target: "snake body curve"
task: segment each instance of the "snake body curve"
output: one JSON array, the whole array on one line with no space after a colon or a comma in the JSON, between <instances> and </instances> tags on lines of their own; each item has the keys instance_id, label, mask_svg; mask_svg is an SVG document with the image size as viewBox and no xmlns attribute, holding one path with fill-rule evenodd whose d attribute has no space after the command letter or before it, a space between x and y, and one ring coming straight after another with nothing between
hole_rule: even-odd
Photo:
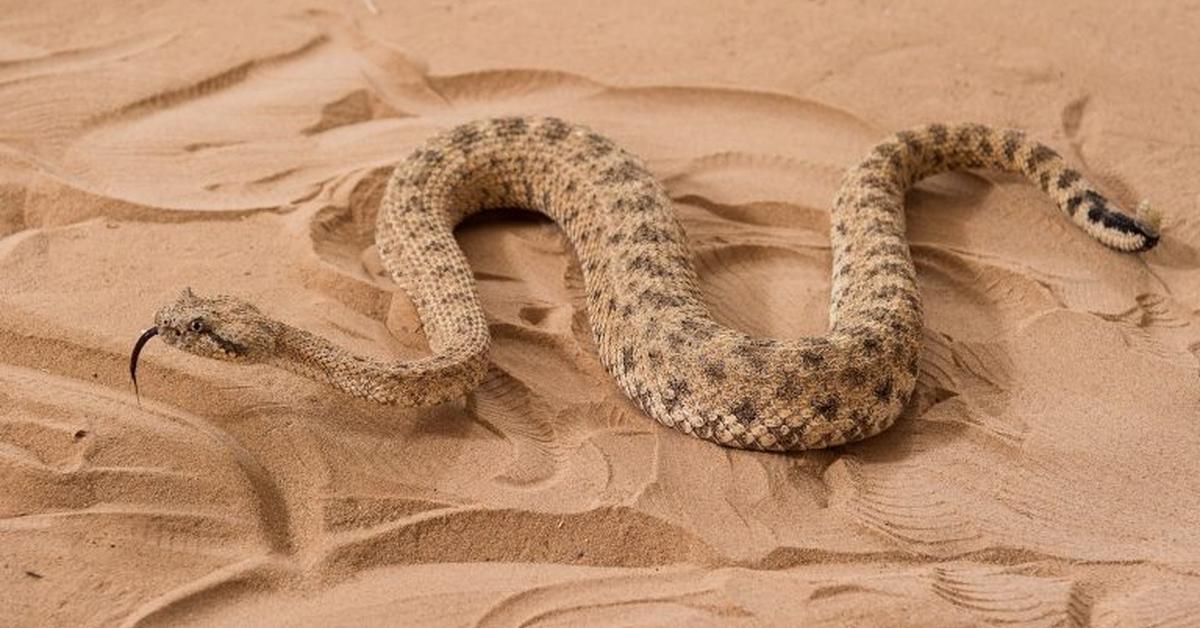
<instances>
[{"instance_id":1,"label":"snake body curve","mask_svg":"<svg viewBox=\"0 0 1200 628\"><path fill-rule=\"evenodd\" d=\"M355 356L320 337L262 316L254 307L226 296L208 300L188 294L159 313L155 324L169 343L214 357L265 362L329 383L348 393L382 403L425 405L460 397L485 378L490 337L472 273L452 232L469 215L491 208L516 207L540 211L561 226L582 267L589 318L601 361L620 387L643 411L666 426L725 446L766 450L817 449L867 438L891 426L916 386L923 313L905 233L904 195L915 182L934 173L963 168L985 168L1020 173L1045 192L1073 222L1107 246L1126 252L1153 248L1159 237L1151 223L1118 210L1053 150L1016 132L972 124L927 126L902 132L875 146L861 163L847 171L831 212L832 278L830 325L827 335L790 341L754 337L719 324L709 315L671 199L642 161L599 134L555 118L511 117L470 122L432 137L397 166L387 186L378 217L376 240L384 266L414 301L433 354L411 362L388 362Z\"/></svg>"},{"instance_id":2,"label":"snake body curve","mask_svg":"<svg viewBox=\"0 0 1200 628\"><path fill-rule=\"evenodd\" d=\"M436 379L416 388L401 379L370 377L344 382L376 400L426 403L459 395L483 378L489 341L488 328L475 291L472 273L451 232L468 215L488 208L521 207L545 213L563 229L582 267L590 321L602 363L626 394L655 420L697 437L736 447L777 450L831 446L868 437L892 425L915 386L923 314L905 234L904 193L917 179L955 168L989 168L1022 173L1047 193L1079 225L1109 247L1129 251L1149 249L1158 238L1149 226L1120 212L1051 149L1012 131L998 131L979 125L934 125L901 133L873 148L866 160L847 173L832 212L833 279L829 334L790 342L752 337L716 323L707 312L681 228L664 188L638 159L601 135L557 119L517 117L468 123L429 140L394 171L378 219L377 241L384 264L414 300L433 350L426 371Z\"/></svg>"}]
</instances>

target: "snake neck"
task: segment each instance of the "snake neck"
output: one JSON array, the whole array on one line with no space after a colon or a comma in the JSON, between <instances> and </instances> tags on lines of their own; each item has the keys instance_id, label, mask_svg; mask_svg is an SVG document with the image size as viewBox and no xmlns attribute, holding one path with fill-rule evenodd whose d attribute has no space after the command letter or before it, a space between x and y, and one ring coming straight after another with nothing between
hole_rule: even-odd
<instances>
[{"instance_id":1,"label":"snake neck","mask_svg":"<svg viewBox=\"0 0 1200 628\"><path fill-rule=\"evenodd\" d=\"M411 406L428 406L457 398L481 382L486 372L487 364L485 355L467 355L460 351L452 351L410 361L387 361L357 355L317 335L278 321L271 321L275 346L266 363L304 377L328 384L350 395L378 403Z\"/></svg>"}]
</instances>

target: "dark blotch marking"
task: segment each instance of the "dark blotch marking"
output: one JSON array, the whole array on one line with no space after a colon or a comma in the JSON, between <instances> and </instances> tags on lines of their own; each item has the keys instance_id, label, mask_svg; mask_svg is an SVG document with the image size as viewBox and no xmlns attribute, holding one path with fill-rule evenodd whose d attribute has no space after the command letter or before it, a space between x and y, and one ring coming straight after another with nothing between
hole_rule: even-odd
<instances>
[{"instance_id":1,"label":"dark blotch marking","mask_svg":"<svg viewBox=\"0 0 1200 628\"><path fill-rule=\"evenodd\" d=\"M1082 178L1082 175L1077 171L1071 168L1066 168L1058 177L1056 185L1059 190L1065 190Z\"/></svg>"},{"instance_id":2,"label":"dark blotch marking","mask_svg":"<svg viewBox=\"0 0 1200 628\"><path fill-rule=\"evenodd\" d=\"M874 148L873 153L877 158L887 158L895 154L899 151L899 143L892 141L890 142L885 142L878 145Z\"/></svg>"},{"instance_id":3,"label":"dark blotch marking","mask_svg":"<svg viewBox=\"0 0 1200 628\"><path fill-rule=\"evenodd\" d=\"M1074 195L1067 200L1066 207L1068 215L1073 216L1077 213L1079 207L1082 203L1083 199L1081 195Z\"/></svg>"},{"instance_id":4,"label":"dark blotch marking","mask_svg":"<svg viewBox=\"0 0 1200 628\"><path fill-rule=\"evenodd\" d=\"M1058 157L1058 154L1052 149L1044 145L1037 144L1026 160L1026 169L1031 172L1035 170L1044 162Z\"/></svg>"},{"instance_id":5,"label":"dark blotch marking","mask_svg":"<svg viewBox=\"0 0 1200 628\"><path fill-rule=\"evenodd\" d=\"M976 125L962 125L956 130L955 137L956 144L963 146L969 146L972 136L976 135L980 132L980 128Z\"/></svg>"},{"instance_id":6,"label":"dark blotch marking","mask_svg":"<svg viewBox=\"0 0 1200 628\"><path fill-rule=\"evenodd\" d=\"M894 392L893 379L889 376L877 385L874 389L874 393L877 399L881 402L889 402L891 399Z\"/></svg>"},{"instance_id":7,"label":"dark blotch marking","mask_svg":"<svg viewBox=\"0 0 1200 628\"><path fill-rule=\"evenodd\" d=\"M811 349L801 350L800 357L805 366L809 368L815 368L820 366L825 362L825 357L818 351Z\"/></svg>"},{"instance_id":8,"label":"dark blotch marking","mask_svg":"<svg viewBox=\"0 0 1200 628\"><path fill-rule=\"evenodd\" d=\"M201 333L211 338L223 350L237 356L243 356L247 353L247 348L240 344L225 339L208 329L204 329Z\"/></svg>"},{"instance_id":9,"label":"dark blotch marking","mask_svg":"<svg viewBox=\"0 0 1200 628\"><path fill-rule=\"evenodd\" d=\"M502 137L513 137L523 135L528 131L528 125L526 119L519 117L509 117L505 118L500 118L495 121L495 127L497 134Z\"/></svg>"},{"instance_id":10,"label":"dark blotch marking","mask_svg":"<svg viewBox=\"0 0 1200 628\"><path fill-rule=\"evenodd\" d=\"M562 120L557 118L547 118L544 122L540 130L541 136L552 142L558 142L570 135L571 131L571 126Z\"/></svg>"},{"instance_id":11,"label":"dark blotch marking","mask_svg":"<svg viewBox=\"0 0 1200 628\"><path fill-rule=\"evenodd\" d=\"M456 147L465 152L470 152L482 137L480 131L472 125L463 125L456 128L451 132L450 139L451 143Z\"/></svg>"},{"instance_id":12,"label":"dark blotch marking","mask_svg":"<svg viewBox=\"0 0 1200 628\"><path fill-rule=\"evenodd\" d=\"M894 177L890 176L886 178L875 172L870 172L859 177L859 181L866 187L878 189L890 195L899 193L899 191Z\"/></svg>"},{"instance_id":13,"label":"dark blotch marking","mask_svg":"<svg viewBox=\"0 0 1200 628\"><path fill-rule=\"evenodd\" d=\"M423 197L414 194L408 198L401 208L403 211L415 213L427 213L427 209Z\"/></svg>"},{"instance_id":14,"label":"dark blotch marking","mask_svg":"<svg viewBox=\"0 0 1200 628\"><path fill-rule=\"evenodd\" d=\"M618 164L605 169L601 174L598 183L606 185L618 185L632 182L638 179L642 173L641 167L636 163L631 160L625 160Z\"/></svg>"},{"instance_id":15,"label":"dark blotch marking","mask_svg":"<svg viewBox=\"0 0 1200 628\"><path fill-rule=\"evenodd\" d=\"M626 346L622 348L622 368L624 373L629 374L636 366L636 360L634 356L634 349L630 346Z\"/></svg>"},{"instance_id":16,"label":"dark blotch marking","mask_svg":"<svg viewBox=\"0 0 1200 628\"><path fill-rule=\"evenodd\" d=\"M719 362L709 362L703 366L703 374L709 382L716 383L725 380L726 376L724 363Z\"/></svg>"},{"instance_id":17,"label":"dark blotch marking","mask_svg":"<svg viewBox=\"0 0 1200 628\"><path fill-rule=\"evenodd\" d=\"M735 346L732 350L732 353L743 359L752 369L757 370L761 369L766 365L760 350L761 346L752 341Z\"/></svg>"},{"instance_id":18,"label":"dark blotch marking","mask_svg":"<svg viewBox=\"0 0 1200 628\"><path fill-rule=\"evenodd\" d=\"M639 296L639 302L648 304L658 309L662 309L672 307L679 307L684 305L684 299L677 295L671 295L654 290L648 289L642 292Z\"/></svg>"},{"instance_id":19,"label":"dark blotch marking","mask_svg":"<svg viewBox=\"0 0 1200 628\"><path fill-rule=\"evenodd\" d=\"M701 342L710 339L715 335L714 324L706 324L700 319L689 317L684 319L680 323L680 328L691 336L696 340Z\"/></svg>"},{"instance_id":20,"label":"dark blotch marking","mask_svg":"<svg viewBox=\"0 0 1200 628\"><path fill-rule=\"evenodd\" d=\"M657 369L661 367L663 362L663 356L662 352L656 349L651 349L647 352L646 356L650 366Z\"/></svg>"},{"instance_id":21,"label":"dark blotch marking","mask_svg":"<svg viewBox=\"0 0 1200 628\"><path fill-rule=\"evenodd\" d=\"M1149 233L1128 216L1119 212L1107 210L1100 206L1093 206L1088 213L1088 217L1093 221L1101 223L1104 227L1125 233L1142 235L1157 242L1156 236Z\"/></svg>"},{"instance_id":22,"label":"dark blotch marking","mask_svg":"<svg viewBox=\"0 0 1200 628\"><path fill-rule=\"evenodd\" d=\"M1144 230L1131 218L1123 214L1115 212L1108 212L1103 219L1103 223L1105 227L1115 229L1127 233L1133 233L1144 234Z\"/></svg>"},{"instance_id":23,"label":"dark blotch marking","mask_svg":"<svg viewBox=\"0 0 1200 628\"><path fill-rule=\"evenodd\" d=\"M577 164L585 164L588 162L600 159L616 151L616 147L610 140L600 135L593 132L584 136L584 146L581 151L572 156L571 161Z\"/></svg>"},{"instance_id":24,"label":"dark blotch marking","mask_svg":"<svg viewBox=\"0 0 1200 628\"><path fill-rule=\"evenodd\" d=\"M1107 227L1111 226L1124 232L1142 232L1136 228L1133 222L1122 214L1109 210L1107 200L1104 196L1092 190L1087 190L1083 196L1083 202L1089 206L1087 217L1094 222L1100 222ZM1125 218L1125 221L1113 220L1110 226L1109 216ZM1128 225L1128 230L1116 225Z\"/></svg>"},{"instance_id":25,"label":"dark blotch marking","mask_svg":"<svg viewBox=\"0 0 1200 628\"><path fill-rule=\"evenodd\" d=\"M607 138L595 132L589 132L586 136L586 141L593 146L598 147L598 146L613 147L613 143Z\"/></svg>"},{"instance_id":26,"label":"dark blotch marking","mask_svg":"<svg viewBox=\"0 0 1200 628\"><path fill-rule=\"evenodd\" d=\"M739 404L733 407L730 412L739 422L745 425L750 424L759 419L759 412L752 399L747 397L741 400Z\"/></svg>"},{"instance_id":27,"label":"dark blotch marking","mask_svg":"<svg viewBox=\"0 0 1200 628\"><path fill-rule=\"evenodd\" d=\"M867 250L864 254L868 257L876 257L888 255L895 256L903 256L907 249L906 245L896 242L884 242L876 245ZM846 253L850 251L850 247L848 244Z\"/></svg>"},{"instance_id":28,"label":"dark blotch marking","mask_svg":"<svg viewBox=\"0 0 1200 628\"><path fill-rule=\"evenodd\" d=\"M667 231L648 223L643 223L638 226L633 235L631 241L639 243L659 243L671 241L672 239Z\"/></svg>"},{"instance_id":29,"label":"dark blotch marking","mask_svg":"<svg viewBox=\"0 0 1200 628\"><path fill-rule=\"evenodd\" d=\"M1010 131L1005 133L1003 141L1003 152L1006 158L1010 163L1014 161L1016 153L1024 139L1022 134L1014 131Z\"/></svg>"},{"instance_id":30,"label":"dark blotch marking","mask_svg":"<svg viewBox=\"0 0 1200 628\"><path fill-rule=\"evenodd\" d=\"M822 399L814 400L812 406L814 411L819 415L830 421L836 419L840 405L840 401L837 396L832 395Z\"/></svg>"},{"instance_id":31,"label":"dark blotch marking","mask_svg":"<svg viewBox=\"0 0 1200 628\"><path fill-rule=\"evenodd\" d=\"M899 286L893 285L888 285L875 290L871 295L873 299L880 300L890 299L900 293L901 289Z\"/></svg>"},{"instance_id":32,"label":"dark blotch marking","mask_svg":"<svg viewBox=\"0 0 1200 628\"><path fill-rule=\"evenodd\" d=\"M921 148L921 145L917 138L916 134L911 131L900 131L896 136L898 140L906 146L911 153L915 154L919 152Z\"/></svg>"},{"instance_id":33,"label":"dark blotch marking","mask_svg":"<svg viewBox=\"0 0 1200 628\"><path fill-rule=\"evenodd\" d=\"M862 369L855 367L849 367L841 372L841 379L846 383L852 386L857 387L862 386L866 381L866 376Z\"/></svg>"},{"instance_id":34,"label":"dark blotch marking","mask_svg":"<svg viewBox=\"0 0 1200 628\"><path fill-rule=\"evenodd\" d=\"M631 271L641 271L652 276L659 277L667 277L671 275L667 268L653 259L649 254L640 254L629 261L626 268Z\"/></svg>"},{"instance_id":35,"label":"dark blotch marking","mask_svg":"<svg viewBox=\"0 0 1200 628\"><path fill-rule=\"evenodd\" d=\"M650 211L655 205L655 200L652 195L643 193L632 197L620 197L614 204L614 209L621 212L643 212Z\"/></svg>"}]
</instances>

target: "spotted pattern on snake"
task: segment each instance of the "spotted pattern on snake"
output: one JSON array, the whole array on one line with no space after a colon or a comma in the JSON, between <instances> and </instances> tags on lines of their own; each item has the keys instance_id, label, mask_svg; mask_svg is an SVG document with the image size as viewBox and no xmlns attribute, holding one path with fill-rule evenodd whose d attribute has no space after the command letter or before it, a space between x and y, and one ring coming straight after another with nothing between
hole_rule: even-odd
<instances>
[{"instance_id":1,"label":"spotted pattern on snake","mask_svg":"<svg viewBox=\"0 0 1200 628\"><path fill-rule=\"evenodd\" d=\"M1106 246L1123 251L1145 251L1158 243L1155 221L1121 212L1051 149L1016 132L972 124L927 126L902 132L872 148L865 160L847 172L831 212L833 272L829 331L826 335L789 341L755 337L715 322L706 307L683 232L665 189L638 158L590 129L553 118L510 117L466 123L429 139L394 170L379 211L376 240L385 268L414 301L433 355L411 362L389 362L355 356L318 336L264 316L256 307L232 297L203 298L187 293L159 312L153 330L174 346L208 357L271 364L330 384L347 393L381 403L428 405L467 395L486 375L490 336L471 270L452 233L456 225L472 214L492 208L522 207L546 214L562 228L582 267L588 312L601 362L623 391L650 417L687 434L731 447L766 450L823 448L871 437L892 425L913 393L918 371L923 312L905 232L904 194L917 180L941 172L969 167L1020 173L1045 192L1071 220Z\"/></svg>"}]
</instances>

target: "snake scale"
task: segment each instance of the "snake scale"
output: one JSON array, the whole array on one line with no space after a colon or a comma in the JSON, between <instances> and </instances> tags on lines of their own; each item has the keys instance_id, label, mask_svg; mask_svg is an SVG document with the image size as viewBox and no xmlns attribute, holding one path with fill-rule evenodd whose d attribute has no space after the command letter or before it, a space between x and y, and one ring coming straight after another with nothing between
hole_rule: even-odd
<instances>
[{"instance_id":1,"label":"snake scale","mask_svg":"<svg viewBox=\"0 0 1200 628\"><path fill-rule=\"evenodd\" d=\"M587 309L601 362L625 393L652 418L682 432L726 446L764 450L825 448L870 437L891 426L914 391L923 321L914 268L905 234L904 194L919 179L952 169L983 168L1019 173L1043 190L1076 225L1110 248L1131 252L1148 250L1159 241L1155 221L1121 212L1050 148L1017 132L972 124L926 126L901 132L872 148L864 160L846 173L831 210L832 284L829 333L791 341L754 337L719 324L708 313L682 230L665 189L640 160L601 134L555 118L507 117L466 123L432 137L394 169L378 214L376 240L385 268L413 300L428 337L431 355L412 361L390 362L356 356L318 336L267 317L253 305L230 296L199 297L189 291L157 313L154 324L135 345L130 368L135 376L138 351L152 335L191 353L243 363L267 363L331 385L347 393L381 403L427 406L460 397L482 382L488 368L489 330L469 266L452 233L464 218L486 209L516 207L539 211L559 224L579 260L586 288Z\"/></svg>"}]
</instances>

